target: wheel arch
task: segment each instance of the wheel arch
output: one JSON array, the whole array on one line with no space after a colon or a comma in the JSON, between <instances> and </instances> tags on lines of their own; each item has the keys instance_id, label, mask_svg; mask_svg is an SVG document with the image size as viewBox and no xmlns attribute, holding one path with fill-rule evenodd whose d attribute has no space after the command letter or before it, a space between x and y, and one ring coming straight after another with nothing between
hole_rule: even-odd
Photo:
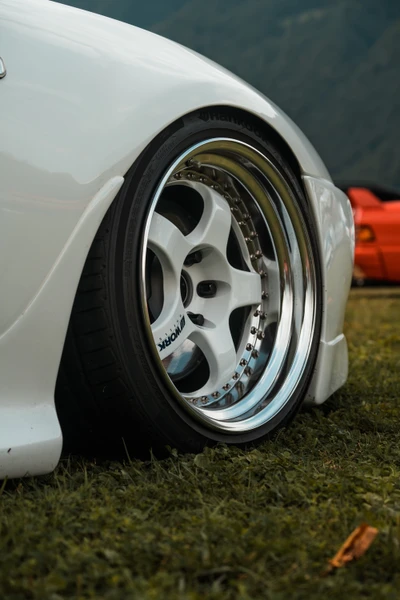
<instances>
[{"instance_id":1,"label":"wheel arch","mask_svg":"<svg viewBox=\"0 0 400 600\"><path fill-rule=\"evenodd\" d=\"M253 125L253 132L259 132L261 137L267 138L276 149L280 151L281 155L289 164L301 185L301 178L302 170L299 158L294 152L282 134L267 121L258 114L248 109L230 104L216 106L212 105L203 107L200 112L209 110L216 111L218 110L230 112L239 119L243 119L244 127L247 119L247 124Z\"/></svg>"}]
</instances>

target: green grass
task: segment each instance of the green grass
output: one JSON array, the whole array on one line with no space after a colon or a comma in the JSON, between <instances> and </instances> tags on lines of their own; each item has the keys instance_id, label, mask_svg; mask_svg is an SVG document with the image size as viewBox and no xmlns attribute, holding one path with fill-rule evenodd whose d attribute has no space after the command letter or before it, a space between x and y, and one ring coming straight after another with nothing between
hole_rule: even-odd
<instances>
[{"instance_id":1,"label":"green grass","mask_svg":"<svg viewBox=\"0 0 400 600\"><path fill-rule=\"evenodd\" d=\"M348 306L346 326L351 364L349 383L322 408L302 411L287 430L250 452L224 447L209 449L199 456L177 456L161 461L97 464L92 461L64 460L54 474L46 477L6 482L0 493L0 598L50 600L87 598L122 599L253 599L372 598L400 598L400 295L390 288L378 294L366 291L353 292ZM364 520L378 528L380 533L366 555L326 578L320 575L347 535Z\"/></svg>"}]
</instances>

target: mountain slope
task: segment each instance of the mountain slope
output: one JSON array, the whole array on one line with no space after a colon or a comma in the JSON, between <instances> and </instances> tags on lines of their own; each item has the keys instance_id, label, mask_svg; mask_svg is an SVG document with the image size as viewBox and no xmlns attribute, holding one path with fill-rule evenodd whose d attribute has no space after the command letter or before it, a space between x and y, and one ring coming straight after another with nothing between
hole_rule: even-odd
<instances>
[{"instance_id":1,"label":"mountain slope","mask_svg":"<svg viewBox=\"0 0 400 600\"><path fill-rule=\"evenodd\" d=\"M192 47L235 72L258 88L278 104L299 124L317 148L335 177L366 177L393 184L400 184L400 153L397 149L397 135L400 131L399 97L400 71L400 2L367 0L339 0L334 3L323 0L309 0L302 2L291 0L230 0L229 12L223 10L224 0L203 0L201 7L196 0L192 0L166 20L153 28L157 32ZM207 15L206 21L201 15Z\"/></svg>"},{"instance_id":2,"label":"mountain slope","mask_svg":"<svg viewBox=\"0 0 400 600\"><path fill-rule=\"evenodd\" d=\"M68 4L81 7L150 29L194 49L220 63L265 93L293 118L316 146L334 177L369 178L389 184L400 185L400 156L397 139L400 129L400 0L264 0L177 0L150 0L146 3L138 0L67 0Z\"/></svg>"},{"instance_id":3,"label":"mountain slope","mask_svg":"<svg viewBox=\"0 0 400 600\"><path fill-rule=\"evenodd\" d=\"M145 28L151 27L155 22L163 20L181 8L187 0L152 0L148 2L143 2L140 0L55 0L65 4L93 12L126 22L133 25Z\"/></svg>"}]
</instances>

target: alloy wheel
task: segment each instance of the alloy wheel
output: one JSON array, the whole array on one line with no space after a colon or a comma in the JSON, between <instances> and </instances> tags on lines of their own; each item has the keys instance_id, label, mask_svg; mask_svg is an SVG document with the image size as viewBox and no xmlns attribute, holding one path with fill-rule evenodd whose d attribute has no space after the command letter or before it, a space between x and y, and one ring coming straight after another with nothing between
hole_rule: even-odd
<instances>
[{"instance_id":1,"label":"alloy wheel","mask_svg":"<svg viewBox=\"0 0 400 600\"><path fill-rule=\"evenodd\" d=\"M142 304L149 342L163 380L177 402L206 427L232 434L257 429L278 414L293 395L308 363L316 320L316 280L314 260L306 227L294 195L279 169L262 153L244 142L228 138L218 138L198 143L179 156L157 187L144 229L141 264Z\"/></svg>"}]
</instances>

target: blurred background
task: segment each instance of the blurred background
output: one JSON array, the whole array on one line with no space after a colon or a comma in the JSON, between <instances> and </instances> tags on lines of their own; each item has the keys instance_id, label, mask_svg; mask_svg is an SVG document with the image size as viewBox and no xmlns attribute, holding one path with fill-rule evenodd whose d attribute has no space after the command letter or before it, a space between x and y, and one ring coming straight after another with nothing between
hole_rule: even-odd
<instances>
[{"instance_id":1,"label":"blurred background","mask_svg":"<svg viewBox=\"0 0 400 600\"><path fill-rule=\"evenodd\" d=\"M303 129L325 161L334 179L375 181L385 185L400 186L400 0L127 0L62 0L67 4L118 19L160 34L196 50L226 67L253 85L275 102Z\"/></svg>"}]
</instances>

